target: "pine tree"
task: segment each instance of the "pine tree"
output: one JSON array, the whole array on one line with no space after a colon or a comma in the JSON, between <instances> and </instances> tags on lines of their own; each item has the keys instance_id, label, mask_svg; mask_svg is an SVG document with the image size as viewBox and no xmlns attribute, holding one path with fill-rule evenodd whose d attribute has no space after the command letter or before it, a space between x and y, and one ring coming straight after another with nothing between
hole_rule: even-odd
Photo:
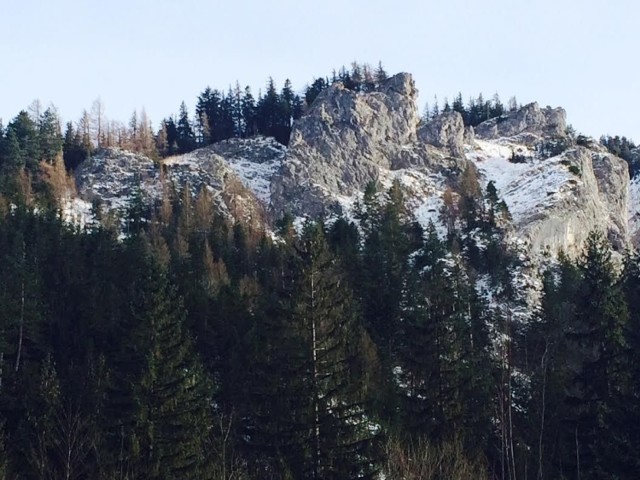
<instances>
[{"instance_id":1,"label":"pine tree","mask_svg":"<svg viewBox=\"0 0 640 480\"><path fill-rule=\"evenodd\" d=\"M397 374L406 431L418 438L425 436L435 441L448 441L454 438L462 439L470 450L481 451L486 447L489 415L491 374L487 334L481 306L461 264L460 257L448 258L444 243L439 239L434 226L429 225L424 245L415 257L415 263L404 293L403 310L398 337L399 367Z\"/></svg>"},{"instance_id":2,"label":"pine tree","mask_svg":"<svg viewBox=\"0 0 640 480\"><path fill-rule=\"evenodd\" d=\"M39 123L38 130L40 153L40 159L52 165L58 156L62 152L63 142L63 138L61 132L60 123L56 111L52 108L48 108L42 115Z\"/></svg>"},{"instance_id":3,"label":"pine tree","mask_svg":"<svg viewBox=\"0 0 640 480\"><path fill-rule=\"evenodd\" d=\"M383 357L387 358L391 355L393 334L397 328L400 311L400 303L406 275L408 270L408 255L420 246L421 233L414 230L404 199L401 185L396 180L388 192L388 201L380 206L375 199L375 190L365 192L365 210L359 215L365 236L363 252L364 278L362 289L363 303L366 324Z\"/></svg>"},{"instance_id":4,"label":"pine tree","mask_svg":"<svg viewBox=\"0 0 640 480\"><path fill-rule=\"evenodd\" d=\"M629 355L625 367L631 381L628 386L626 406L627 416L625 416L624 437L629 445L637 445L640 440L640 393L640 253L626 254L623 275L623 287L627 303L629 315L629 321L624 333ZM640 466L637 457L631 452L631 458L627 459L635 472Z\"/></svg>"},{"instance_id":5,"label":"pine tree","mask_svg":"<svg viewBox=\"0 0 640 480\"><path fill-rule=\"evenodd\" d=\"M35 172L40 158L39 141L37 127L35 123L26 111L22 111L7 125L6 134L9 148L5 152L6 157L9 159L9 163L18 167L25 167L32 172Z\"/></svg>"},{"instance_id":6,"label":"pine tree","mask_svg":"<svg viewBox=\"0 0 640 480\"><path fill-rule=\"evenodd\" d=\"M622 458L628 445L620 443L621 432L619 422L624 416L625 406L623 402L625 387L628 381L624 367L627 347L625 341L624 334L628 320L628 310L615 271L607 241L601 233L591 232L587 239L584 253L578 264L583 277L576 305L576 324L568 336L576 347L579 358L579 365L574 375L568 400L573 407L572 429L575 434L576 473L583 478L600 478L614 472L624 473L626 466Z\"/></svg>"},{"instance_id":7,"label":"pine tree","mask_svg":"<svg viewBox=\"0 0 640 480\"><path fill-rule=\"evenodd\" d=\"M258 133L257 128L256 109L255 102L250 87L246 86L244 92L244 94L242 99L241 112L243 119L243 123L244 127L242 137L250 137Z\"/></svg>"},{"instance_id":8,"label":"pine tree","mask_svg":"<svg viewBox=\"0 0 640 480\"><path fill-rule=\"evenodd\" d=\"M72 122L68 122L66 126L63 144L63 155L65 166L68 170L75 170L86 157L86 153L82 147L82 145L77 142L78 137L74 129Z\"/></svg>"},{"instance_id":9,"label":"pine tree","mask_svg":"<svg viewBox=\"0 0 640 480\"><path fill-rule=\"evenodd\" d=\"M305 102L307 107L310 107L314 101L322 91L328 87L329 85L326 79L321 77L314 80L310 86L305 89Z\"/></svg>"},{"instance_id":10,"label":"pine tree","mask_svg":"<svg viewBox=\"0 0 640 480\"><path fill-rule=\"evenodd\" d=\"M441 430L446 419L443 409L442 370L445 360L447 317L448 304L451 300L446 294L446 280L443 260L445 251L432 224L427 232L426 243L416 259L414 268L408 278L402 305L403 312L397 335L399 369L396 374L401 396L401 404L406 432L418 436L426 435L432 438L441 438L443 434Z\"/></svg>"},{"instance_id":11,"label":"pine tree","mask_svg":"<svg viewBox=\"0 0 640 480\"><path fill-rule=\"evenodd\" d=\"M329 252L320 224L307 224L301 239L295 243L296 253L291 257L294 276L284 282L285 288L277 312L265 318L267 322L259 331L269 333L269 340L260 350L264 356L259 365L266 365L268 374L259 376L263 380L252 388L256 414L252 439L271 461L278 460L275 465L263 467L263 472L276 470L287 471L296 478L369 478L375 470L372 457L374 445L372 436L373 426L364 414L364 397L359 379L366 367L363 355L364 332L358 324L351 295L334 257Z\"/></svg>"},{"instance_id":12,"label":"pine tree","mask_svg":"<svg viewBox=\"0 0 640 480\"><path fill-rule=\"evenodd\" d=\"M379 85L381 84L388 79L388 75L383 66L381 62L379 62L375 72L375 79L377 84Z\"/></svg>"},{"instance_id":13,"label":"pine tree","mask_svg":"<svg viewBox=\"0 0 640 480\"><path fill-rule=\"evenodd\" d=\"M194 355L191 342L185 330L185 314L180 301L168 282L166 274L144 251L144 247L140 240L134 239L130 247L132 281L127 287L131 304L131 314L121 325L123 335L117 354L112 360L111 385L106 407L105 428L109 435L107 439L113 454L111 466L115 471L157 479L184 478L207 478L208 456L206 447L211 413L211 387L198 360Z\"/></svg>"},{"instance_id":14,"label":"pine tree","mask_svg":"<svg viewBox=\"0 0 640 480\"><path fill-rule=\"evenodd\" d=\"M371 476L371 426L363 412L363 400L356 374L361 354L360 337L363 333L356 320L352 298L336 265L335 259L329 253L321 225L306 225L298 252L301 257L302 267L293 313L305 326L311 352L311 378L314 425L311 442L313 465L313 478L359 478Z\"/></svg>"},{"instance_id":15,"label":"pine tree","mask_svg":"<svg viewBox=\"0 0 640 480\"><path fill-rule=\"evenodd\" d=\"M180 107L180 111L176 128L177 137L176 141L179 153L185 153L191 151L195 148L195 135L192 128L186 105L183 101Z\"/></svg>"},{"instance_id":16,"label":"pine tree","mask_svg":"<svg viewBox=\"0 0 640 480\"><path fill-rule=\"evenodd\" d=\"M534 470L538 478L553 478L560 477L575 456L575 438L568 422L570 416L568 406L565 401L566 389L572 374L570 367L575 361L575 354L565 333L571 330L576 323L575 302L580 287L581 273L571 260L561 253L557 267L546 271L543 276L543 292L541 317L528 327L526 347L531 359L531 387L532 395L527 409L531 423L525 435L531 435L528 445L535 445L535 463Z\"/></svg>"}]
</instances>

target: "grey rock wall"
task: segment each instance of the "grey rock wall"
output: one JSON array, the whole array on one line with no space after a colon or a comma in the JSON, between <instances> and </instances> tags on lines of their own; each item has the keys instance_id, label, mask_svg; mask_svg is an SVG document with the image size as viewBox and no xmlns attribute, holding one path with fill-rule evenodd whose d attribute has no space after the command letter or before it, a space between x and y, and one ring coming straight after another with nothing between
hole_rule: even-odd
<instances>
[{"instance_id":1,"label":"grey rock wall","mask_svg":"<svg viewBox=\"0 0 640 480\"><path fill-rule=\"evenodd\" d=\"M564 109L547 107L542 110L538 104L534 102L525 106L518 110L496 118L491 119L482 123L475 128L475 134L478 138L485 139L494 139L502 137L512 137L520 134L527 133L542 136L564 136L566 129L566 113Z\"/></svg>"}]
</instances>

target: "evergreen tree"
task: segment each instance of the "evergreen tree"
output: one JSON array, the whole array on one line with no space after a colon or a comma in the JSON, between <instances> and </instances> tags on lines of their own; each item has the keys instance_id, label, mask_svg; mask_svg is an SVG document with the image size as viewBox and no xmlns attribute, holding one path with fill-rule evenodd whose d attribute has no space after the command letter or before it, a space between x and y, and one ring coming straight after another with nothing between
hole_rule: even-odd
<instances>
[{"instance_id":1,"label":"evergreen tree","mask_svg":"<svg viewBox=\"0 0 640 480\"><path fill-rule=\"evenodd\" d=\"M576 475L583 478L601 478L610 474L629 475L628 466L624 459L629 458L628 443L621 441L621 426L618 422L623 418L626 407L623 402L628 375L624 368L627 347L625 341L624 334L628 320L628 310L611 258L611 252L605 238L599 232L591 232L586 242L584 254L580 260L579 267L582 274L582 281L576 304L576 324L568 334L577 351L579 363L572 380L568 401L572 406L572 430L575 435Z\"/></svg>"},{"instance_id":2,"label":"evergreen tree","mask_svg":"<svg viewBox=\"0 0 640 480\"><path fill-rule=\"evenodd\" d=\"M343 284L344 280L328 250L321 225L306 225L297 254L301 256L301 276L298 280L292 312L305 329L307 344L310 348L310 378L313 427L311 438L312 478L362 478L371 476L371 426L363 411L363 398L357 380L358 370L363 368L360 338L363 332L358 325L350 292Z\"/></svg>"},{"instance_id":3,"label":"evergreen tree","mask_svg":"<svg viewBox=\"0 0 640 480\"><path fill-rule=\"evenodd\" d=\"M175 120L171 117L163 120L162 125L163 125L163 129L166 133L166 150L165 154L166 156L174 154L179 152L179 140L180 134Z\"/></svg>"},{"instance_id":4,"label":"evergreen tree","mask_svg":"<svg viewBox=\"0 0 640 480\"><path fill-rule=\"evenodd\" d=\"M26 111L22 111L7 125L6 132L8 148L5 152L5 155L8 159L9 163L18 167L25 167L33 172L36 171L40 158L39 141L37 127L35 123Z\"/></svg>"},{"instance_id":5,"label":"evergreen tree","mask_svg":"<svg viewBox=\"0 0 640 480\"><path fill-rule=\"evenodd\" d=\"M637 445L640 440L640 255L636 252L633 254L627 253L625 260L623 279L623 287L627 303L629 315L629 321L624 333L629 355L625 367L630 380L627 393L625 424L621 426L624 431L624 437L629 445ZM633 467L630 471L639 469L637 457L632 454L628 464Z\"/></svg>"},{"instance_id":6,"label":"evergreen tree","mask_svg":"<svg viewBox=\"0 0 640 480\"><path fill-rule=\"evenodd\" d=\"M405 430L417 438L426 437L435 441L448 441L456 437L464 440L468 449L477 453L486 448L489 430L491 370L488 338L482 306L464 271L459 257L448 258L445 246L438 237L434 225L429 226L423 248L418 252L403 300L403 312L399 331L398 346L400 366L398 376L403 408Z\"/></svg>"},{"instance_id":7,"label":"evergreen tree","mask_svg":"<svg viewBox=\"0 0 640 480\"><path fill-rule=\"evenodd\" d=\"M72 122L68 122L66 126L63 143L63 155L65 166L68 170L75 170L82 162L86 157L86 153L81 144L77 142L78 137L74 129Z\"/></svg>"},{"instance_id":8,"label":"evergreen tree","mask_svg":"<svg viewBox=\"0 0 640 480\"><path fill-rule=\"evenodd\" d=\"M543 295L541 317L531 324L527 333L527 350L532 358L531 367L531 387L532 395L527 409L530 420L526 435L531 435L528 445L535 445L535 463L532 468L538 478L558 478L564 475L567 466L572 464L571 458L575 456L575 449L571 445L572 436L567 421L570 416L568 406L565 401L566 387L570 382L572 373L569 367L575 362L575 355L565 334L576 322L575 301L580 287L581 277L580 271L569 258L561 253L557 267L546 271L543 276Z\"/></svg>"},{"instance_id":9,"label":"evergreen tree","mask_svg":"<svg viewBox=\"0 0 640 480\"><path fill-rule=\"evenodd\" d=\"M111 465L116 471L158 479L183 478L206 478L208 465L207 448L208 427L211 416L211 388L202 368L193 351L184 326L185 316L181 303L170 286L165 273L145 252L140 240L134 240L130 247L132 281L128 285L131 313L120 328L127 332L122 338L117 355L112 360L111 386L104 419L110 447L114 454Z\"/></svg>"},{"instance_id":10,"label":"evergreen tree","mask_svg":"<svg viewBox=\"0 0 640 480\"><path fill-rule=\"evenodd\" d=\"M383 66L381 62L379 62L375 72L375 76L376 82L379 85L386 81L388 77L388 75Z\"/></svg>"},{"instance_id":11,"label":"evergreen tree","mask_svg":"<svg viewBox=\"0 0 640 480\"><path fill-rule=\"evenodd\" d=\"M307 107L310 107L319 94L326 88L328 87L328 83L326 79L321 77L314 80L312 84L306 88L305 95L305 100Z\"/></svg>"},{"instance_id":12,"label":"evergreen tree","mask_svg":"<svg viewBox=\"0 0 640 480\"><path fill-rule=\"evenodd\" d=\"M38 127L38 132L40 151L40 159L53 165L58 155L62 152L63 144L63 140L59 120L56 111L52 108L48 108L42 115Z\"/></svg>"},{"instance_id":13,"label":"evergreen tree","mask_svg":"<svg viewBox=\"0 0 640 480\"><path fill-rule=\"evenodd\" d=\"M192 128L186 105L183 101L180 107L180 111L176 128L177 137L176 141L179 153L185 153L191 151L195 148L195 135Z\"/></svg>"},{"instance_id":14,"label":"evergreen tree","mask_svg":"<svg viewBox=\"0 0 640 480\"><path fill-rule=\"evenodd\" d=\"M257 132L257 128L256 109L255 102L250 89L247 85L245 88L241 106L241 112L243 119L243 123L244 127L242 136L247 137L254 136Z\"/></svg>"},{"instance_id":15,"label":"evergreen tree","mask_svg":"<svg viewBox=\"0 0 640 480\"><path fill-rule=\"evenodd\" d=\"M280 303L279 309L266 326L273 343L262 348L270 375L261 375L260 389L254 391L258 407L253 438L263 450L269 446L267 458L280 459L277 467L265 467L267 472L277 468L299 478L369 478L374 472L372 426L364 414L362 386L357 380L366 366L363 356L363 331L358 325L352 298L339 270L335 258L330 254L320 224L307 224L302 237L296 245L294 276L289 284L290 294L285 295Z\"/></svg>"}]
</instances>

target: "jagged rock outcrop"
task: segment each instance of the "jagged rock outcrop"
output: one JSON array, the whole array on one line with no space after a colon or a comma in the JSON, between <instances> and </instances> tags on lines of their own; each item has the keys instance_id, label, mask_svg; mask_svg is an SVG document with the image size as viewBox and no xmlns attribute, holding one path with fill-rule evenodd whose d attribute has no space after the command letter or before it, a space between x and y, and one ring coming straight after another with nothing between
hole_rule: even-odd
<instances>
[{"instance_id":1,"label":"jagged rock outcrop","mask_svg":"<svg viewBox=\"0 0 640 480\"><path fill-rule=\"evenodd\" d=\"M535 101L513 112L486 121L482 123L475 128L475 136L482 139L494 139L502 137L512 137L522 134L531 134L535 136L546 136L551 137L564 136L566 129L566 113L564 109L547 107L542 110Z\"/></svg>"},{"instance_id":2,"label":"jagged rock outcrop","mask_svg":"<svg viewBox=\"0 0 640 480\"><path fill-rule=\"evenodd\" d=\"M587 235L595 229L604 232L615 248L621 251L629 245L629 237L627 215L629 202L628 189L629 182L626 163L617 157L579 147L564 154L561 162L565 162L574 173L572 178L558 190L559 198L550 208L532 216L533 221L528 222L525 218L520 227L528 234L534 251L546 248L555 253L560 249L574 255L581 253Z\"/></svg>"},{"instance_id":3,"label":"jagged rock outcrop","mask_svg":"<svg viewBox=\"0 0 640 480\"><path fill-rule=\"evenodd\" d=\"M561 154L548 159L537 157L533 154L523 163L514 164L510 161L511 153L516 147L526 151L527 146L517 146L512 139L504 138L495 142L477 141L476 149L469 153L487 181L492 180L496 182L500 195L505 201L512 215L515 234L528 240L531 251L539 253L546 251L555 255L561 250L574 256L580 253L587 235L594 229L604 232L617 250L623 250L629 243L628 217L629 213L629 181L626 162L608 153L598 145L591 148L578 146L567 150Z\"/></svg>"},{"instance_id":4,"label":"jagged rock outcrop","mask_svg":"<svg viewBox=\"0 0 640 480\"><path fill-rule=\"evenodd\" d=\"M381 170L428 167L435 169L451 166L451 162L444 153L418 140L417 128L419 120L416 104L417 94L411 74L401 73L383 82L375 91L365 93L348 90L340 83L334 84L319 95L307 114L297 121L294 125L288 150L281 172L275 176L271 186L273 210L276 216L287 210L297 215L315 216L332 208L338 197L350 196L363 190L369 182L378 180ZM460 154L459 131L465 133L456 122L454 141L447 141L445 132L440 138L449 148Z\"/></svg>"},{"instance_id":5,"label":"jagged rock outcrop","mask_svg":"<svg viewBox=\"0 0 640 480\"><path fill-rule=\"evenodd\" d=\"M464 154L464 146L465 140L472 140L473 130L465 130L463 119L460 113L456 112L445 112L432 119L420 127L417 132L418 138L423 142L443 149L453 156L461 158Z\"/></svg>"},{"instance_id":6,"label":"jagged rock outcrop","mask_svg":"<svg viewBox=\"0 0 640 480\"><path fill-rule=\"evenodd\" d=\"M104 209L118 213L121 217L125 215L132 199L139 192L145 203L152 204L162 198L168 192L180 192L186 185L190 188L192 195L196 195L203 189L207 189L218 212L231 219L249 222L254 226L262 228L266 221L264 202L259 200L254 192L245 186L246 180L239 175L225 158L216 153L216 150L233 147L219 145L215 148L206 147L187 154L167 158L161 162L156 162L143 155L137 154L116 149L107 149L82 163L76 172L76 182L80 199L91 202L98 200Z\"/></svg>"}]
</instances>

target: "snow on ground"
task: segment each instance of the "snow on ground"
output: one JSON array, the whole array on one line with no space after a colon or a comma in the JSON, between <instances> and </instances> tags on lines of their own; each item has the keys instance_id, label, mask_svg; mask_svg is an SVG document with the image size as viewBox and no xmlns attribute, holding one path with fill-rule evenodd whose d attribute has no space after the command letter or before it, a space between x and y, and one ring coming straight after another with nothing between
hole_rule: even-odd
<instances>
[{"instance_id":1,"label":"snow on ground","mask_svg":"<svg viewBox=\"0 0 640 480\"><path fill-rule=\"evenodd\" d=\"M398 180L406 193L408 207L413 213L416 219L426 231L428 225L431 221L436 228L438 234L443 240L446 236L446 229L444 224L439 220L440 212L443 202L442 198L445 188L445 180L443 176L431 173L428 174L422 171L415 169L402 169L392 171L388 170L382 171L380 177L383 188L388 189L394 180Z\"/></svg>"},{"instance_id":2,"label":"snow on ground","mask_svg":"<svg viewBox=\"0 0 640 480\"><path fill-rule=\"evenodd\" d=\"M571 182L575 182L576 176L570 172L565 156L561 155L544 160L537 159L529 148L523 145L476 140L476 147L467 146L467 157L474 162L483 175L486 182L493 181L496 187L499 197L505 201L516 225L520 224L538 212L555 204L571 190ZM510 159L514 153L524 157L525 161L521 163L512 163Z\"/></svg>"},{"instance_id":3,"label":"snow on ground","mask_svg":"<svg viewBox=\"0 0 640 480\"><path fill-rule=\"evenodd\" d=\"M379 178L379 194L384 197L394 181L398 180L403 189L409 210L414 214L415 218L425 230L431 220L434 225L438 234L443 240L446 236L446 229L439 219L439 213L443 204L442 197L445 188L444 184L445 180L442 176L415 169L402 169L396 170L380 169ZM362 200L363 194L359 192L351 196L341 195L332 195L333 199L339 204L343 216L348 220L358 224L355 214L356 205ZM329 224L332 219L328 219Z\"/></svg>"},{"instance_id":4,"label":"snow on ground","mask_svg":"<svg viewBox=\"0 0 640 480\"><path fill-rule=\"evenodd\" d=\"M280 168L286 148L269 138L257 137L249 139L233 139L217 143L188 153L167 158L159 164L142 155L116 149L106 151L86 162L79 170L76 178L81 198L90 202L95 198L100 199L106 209L123 215L139 190L144 201L152 203L162 198L166 185L175 185L179 191L182 186L189 185L192 194L197 195L202 188L207 188L212 192L217 205L226 212L225 202L220 196L230 178L236 178L265 205L270 204L270 185L272 177ZM69 206L69 215L76 215L72 212L81 209L80 205Z\"/></svg>"},{"instance_id":5,"label":"snow on ground","mask_svg":"<svg viewBox=\"0 0 640 480\"><path fill-rule=\"evenodd\" d=\"M267 205L270 203L271 196L270 189L271 178L277 173L282 163L282 158L270 160L272 161L261 163L256 163L247 159L238 158L236 159L228 159L229 165L241 179L246 187L250 189L258 198Z\"/></svg>"},{"instance_id":6,"label":"snow on ground","mask_svg":"<svg viewBox=\"0 0 640 480\"><path fill-rule=\"evenodd\" d=\"M121 214L126 211L138 185L142 193L147 199L155 199L159 198L161 191L158 166L151 160L146 157L122 150L112 149L85 161L76 172L76 180L79 196L88 201L99 199L108 210L117 212Z\"/></svg>"},{"instance_id":7,"label":"snow on ground","mask_svg":"<svg viewBox=\"0 0 640 480\"><path fill-rule=\"evenodd\" d=\"M62 217L64 221L72 225L77 226L81 229L95 224L95 219L92 210L92 204L86 201L76 197L70 197L62 200Z\"/></svg>"},{"instance_id":8,"label":"snow on ground","mask_svg":"<svg viewBox=\"0 0 640 480\"><path fill-rule=\"evenodd\" d=\"M426 229L430 222L435 226L438 237L443 240L446 238L447 234L446 226L440 221L439 216L443 203L441 193L427 198L414 209L414 214L417 220L426 232Z\"/></svg>"},{"instance_id":9,"label":"snow on ground","mask_svg":"<svg viewBox=\"0 0 640 480\"><path fill-rule=\"evenodd\" d=\"M265 205L269 205L271 200L270 186L271 180L281 167L283 159L286 153L286 147L276 142L273 138L263 137L256 137L249 139L234 139L214 145L213 149L225 158L229 165L240 178L246 187L250 189Z\"/></svg>"}]
</instances>

